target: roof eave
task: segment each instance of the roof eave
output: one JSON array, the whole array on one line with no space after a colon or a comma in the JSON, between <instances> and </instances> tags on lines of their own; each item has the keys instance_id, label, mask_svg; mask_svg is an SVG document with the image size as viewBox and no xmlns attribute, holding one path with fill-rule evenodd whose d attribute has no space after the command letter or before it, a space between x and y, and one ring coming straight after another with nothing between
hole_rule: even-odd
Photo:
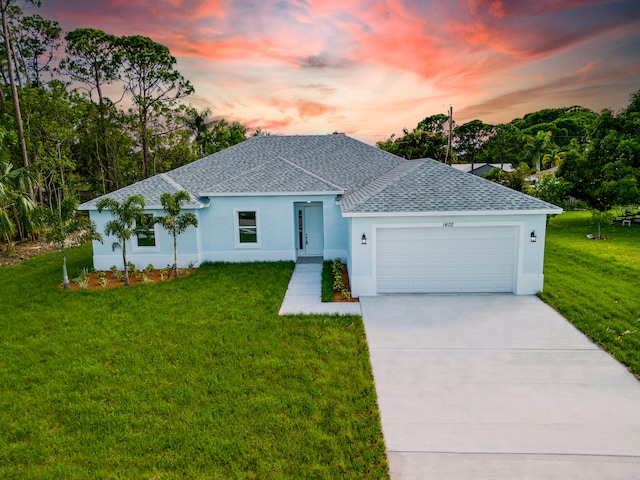
<instances>
[{"instance_id":1,"label":"roof eave","mask_svg":"<svg viewBox=\"0 0 640 480\"><path fill-rule=\"evenodd\" d=\"M415 217L420 216L424 217L461 216L494 215L506 216L507 215L535 215L560 214L565 211L560 208L555 209L516 210L477 210L455 211L433 211L411 212L342 212L343 217Z\"/></svg>"}]
</instances>

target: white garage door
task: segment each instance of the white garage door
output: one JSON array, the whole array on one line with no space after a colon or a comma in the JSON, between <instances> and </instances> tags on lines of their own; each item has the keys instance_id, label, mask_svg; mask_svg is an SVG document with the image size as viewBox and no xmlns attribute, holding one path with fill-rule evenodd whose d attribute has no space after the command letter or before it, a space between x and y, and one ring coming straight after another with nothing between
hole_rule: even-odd
<instances>
[{"instance_id":1,"label":"white garage door","mask_svg":"<svg viewBox=\"0 0 640 480\"><path fill-rule=\"evenodd\" d=\"M517 227L500 226L496 227L477 227L399 228L378 228L377 233L376 258L377 262L377 293L443 293L466 292L514 292L517 245Z\"/></svg>"}]
</instances>

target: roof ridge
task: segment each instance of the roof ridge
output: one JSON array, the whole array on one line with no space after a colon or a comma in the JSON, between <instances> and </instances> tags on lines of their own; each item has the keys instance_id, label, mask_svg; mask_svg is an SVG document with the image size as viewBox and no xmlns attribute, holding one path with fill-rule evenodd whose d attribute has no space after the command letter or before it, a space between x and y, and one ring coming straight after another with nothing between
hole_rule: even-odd
<instances>
[{"instance_id":1,"label":"roof ridge","mask_svg":"<svg viewBox=\"0 0 640 480\"><path fill-rule=\"evenodd\" d=\"M172 186L178 191L186 191L189 195L191 200L201 205L204 203L200 201L197 196L196 196L168 175L168 173L164 172L159 174L160 177Z\"/></svg>"},{"instance_id":2,"label":"roof ridge","mask_svg":"<svg viewBox=\"0 0 640 480\"><path fill-rule=\"evenodd\" d=\"M400 180L424 163L425 159L419 159L415 160L407 160L393 168L371 182L360 188L343 196L341 200L347 210L354 208L381 192L387 187Z\"/></svg>"},{"instance_id":3,"label":"roof ridge","mask_svg":"<svg viewBox=\"0 0 640 480\"><path fill-rule=\"evenodd\" d=\"M345 187L336 184L301 166L285 158L280 156L276 156L276 158L292 166L317 179L326 183L331 186L343 191L346 190Z\"/></svg>"}]
</instances>

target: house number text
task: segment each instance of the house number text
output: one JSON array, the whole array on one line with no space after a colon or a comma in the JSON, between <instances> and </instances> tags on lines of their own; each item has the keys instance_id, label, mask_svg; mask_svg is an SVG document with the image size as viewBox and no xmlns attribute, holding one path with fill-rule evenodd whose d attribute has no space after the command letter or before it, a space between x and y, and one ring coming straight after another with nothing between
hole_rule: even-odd
<instances>
[{"instance_id":1,"label":"house number text","mask_svg":"<svg viewBox=\"0 0 640 480\"><path fill-rule=\"evenodd\" d=\"M454 227L454 222L445 222L442 224L442 228L443 227L447 228Z\"/></svg>"}]
</instances>

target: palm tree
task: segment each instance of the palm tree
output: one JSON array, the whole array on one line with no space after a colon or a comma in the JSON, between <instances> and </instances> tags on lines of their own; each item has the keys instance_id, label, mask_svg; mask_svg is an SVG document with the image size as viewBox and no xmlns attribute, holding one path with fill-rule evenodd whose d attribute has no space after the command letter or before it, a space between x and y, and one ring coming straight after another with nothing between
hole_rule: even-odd
<instances>
[{"instance_id":1,"label":"palm tree","mask_svg":"<svg viewBox=\"0 0 640 480\"><path fill-rule=\"evenodd\" d=\"M25 168L13 169L12 163L0 162L0 236L7 240L7 247L6 252L8 256L13 255L13 237L16 232L17 222L28 219L35 206L34 202L30 199L28 174Z\"/></svg>"},{"instance_id":2,"label":"palm tree","mask_svg":"<svg viewBox=\"0 0 640 480\"><path fill-rule=\"evenodd\" d=\"M126 241L130 239L133 235L144 229L144 222L143 214L146 204L144 198L140 195L132 195L124 199L122 203L112 198L103 198L95 205L100 213L104 210L109 210L113 218L105 224L104 232L108 236L116 236L120 241L120 243L114 243L112 249L121 248L122 250L124 273L124 280L125 286L129 286L129 282L128 267L126 255Z\"/></svg>"},{"instance_id":3,"label":"palm tree","mask_svg":"<svg viewBox=\"0 0 640 480\"><path fill-rule=\"evenodd\" d=\"M552 132L538 131L535 136L529 136L525 148L525 153L531 160L530 166L535 166L537 171L541 171L541 160L544 154L548 149L551 143Z\"/></svg>"},{"instance_id":4,"label":"palm tree","mask_svg":"<svg viewBox=\"0 0 640 480\"><path fill-rule=\"evenodd\" d=\"M542 164L543 168L550 167L559 166L562 161L566 155L566 152L559 151L558 149L552 149L551 151L543 155L542 160Z\"/></svg>"},{"instance_id":5,"label":"palm tree","mask_svg":"<svg viewBox=\"0 0 640 480\"><path fill-rule=\"evenodd\" d=\"M65 289L69 289L70 285L68 276L65 249L67 240L70 235L75 233L82 232L81 241L97 240L102 241L102 237L95 229L95 224L87 217L77 216L77 208L80 202L76 197L69 196L65 198L55 209L40 208L43 223L51 229L45 234L46 241L56 245L60 248L62 259L63 281Z\"/></svg>"},{"instance_id":6,"label":"palm tree","mask_svg":"<svg viewBox=\"0 0 640 480\"><path fill-rule=\"evenodd\" d=\"M181 208L181 204L189 200L190 196L188 192L181 190L174 194L166 193L162 194L160 199L166 215L157 220L173 237L174 260L174 278L178 278L177 236L184 232L191 225L197 228L198 224L197 216L190 212L180 213Z\"/></svg>"}]
</instances>

